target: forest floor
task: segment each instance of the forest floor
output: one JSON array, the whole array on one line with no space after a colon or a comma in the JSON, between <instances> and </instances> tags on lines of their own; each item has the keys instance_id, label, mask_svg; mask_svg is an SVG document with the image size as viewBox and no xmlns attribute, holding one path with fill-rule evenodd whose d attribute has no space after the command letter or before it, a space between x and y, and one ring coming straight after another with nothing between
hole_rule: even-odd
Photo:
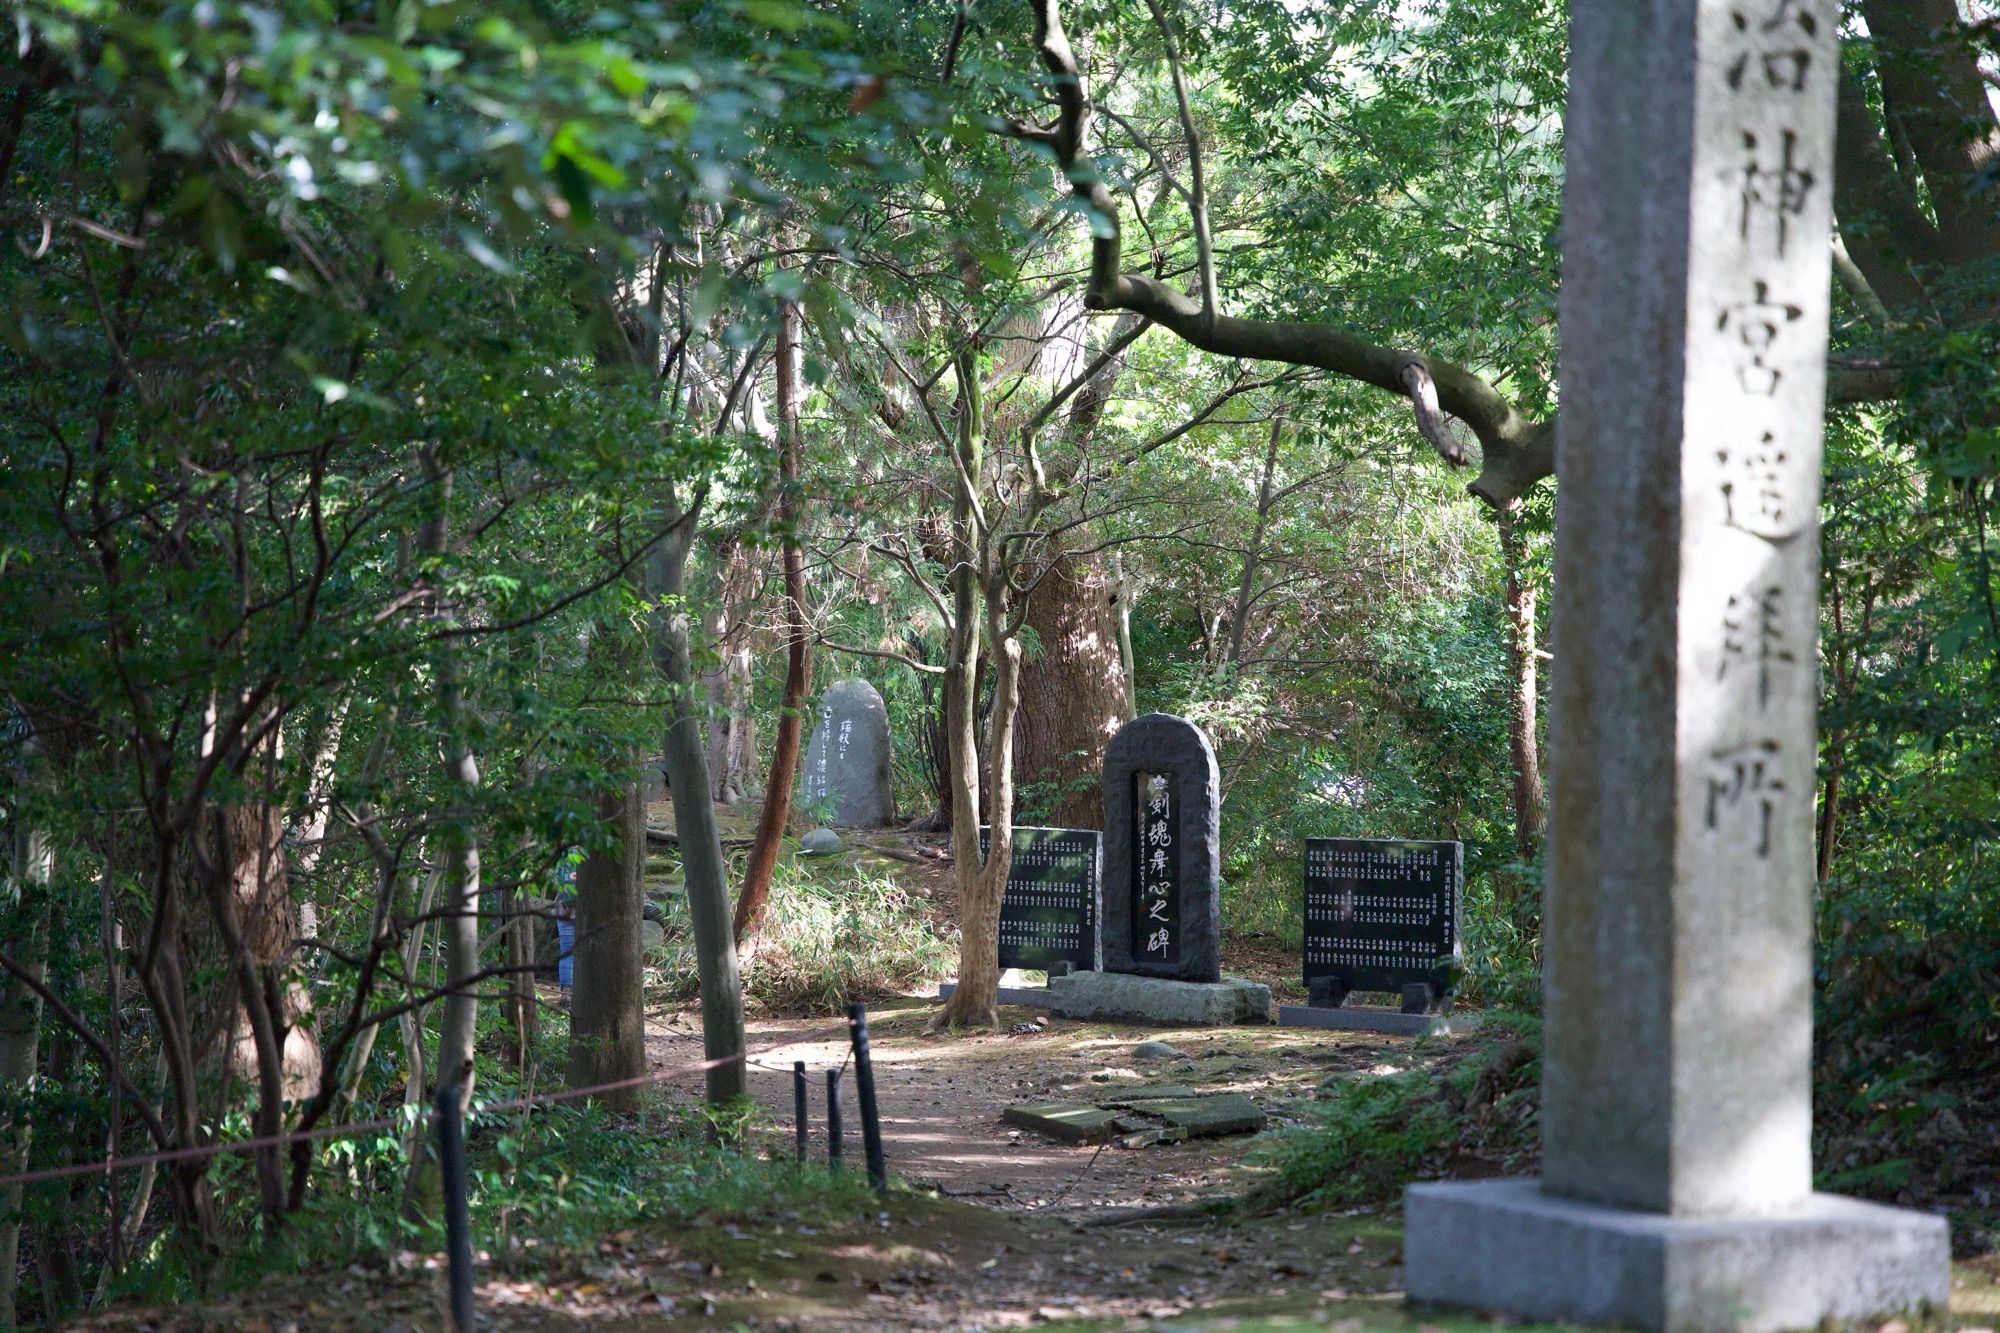
<instances>
[{"instance_id":1,"label":"forest floor","mask_svg":"<svg viewBox=\"0 0 2000 1333\"><path fill-rule=\"evenodd\" d=\"M1038 1015L1010 1007L998 1032L950 1036L926 1030L935 1001L913 997L871 1007L871 1033L886 1158L897 1185L875 1204L830 1219L766 1212L714 1219L701 1227L661 1223L605 1236L595 1250L541 1257L530 1271L507 1276L487 1265L477 1292L482 1328L513 1330L751 1329L908 1330L1088 1329L1401 1330L1422 1333L1492 1328L1495 1320L1406 1306L1401 1288L1400 1213L1394 1206L1294 1213L1193 1215L1189 1205L1241 1195L1259 1176L1255 1138L1208 1139L1136 1149L1065 1145L1003 1126L1000 1114L1017 1101L1154 1081L1249 1094L1277 1126L1302 1121L1328 1078L1370 1078L1456 1057L1478 1036L1424 1040L1263 1027L1166 1031L1048 1019L1040 1032L1012 1030ZM247 1293L198 1308L112 1312L87 1326L133 1330L442 1329L443 1276L439 1256L399 1253L333 1273L274 1276ZM751 1021L752 1091L770 1114L766 1152L791 1150L792 1061L804 1061L811 1075L812 1156L824 1159L824 1071L846 1061L845 1032L825 1018L762 1017ZM1936 1328L1989 1329L2000 1323L2000 1254L1955 1266L1952 1316ZM673 1007L649 1014L649 1063L662 1070L699 1056L697 1013ZM863 1153L850 1068L843 1159L859 1172ZM1168 1041L1182 1055L1141 1061L1133 1051L1144 1040ZM699 1077L666 1083L669 1098L692 1104L700 1095ZM1467 1159L1444 1164L1454 1175L1492 1174L1496 1164ZM1899 1320L1882 1333L1913 1333Z\"/></svg>"},{"instance_id":2,"label":"forest floor","mask_svg":"<svg viewBox=\"0 0 2000 1333\"><path fill-rule=\"evenodd\" d=\"M1249 1095L1277 1129L1310 1121L1322 1085L1454 1063L1483 1039L1477 1034L1414 1041L1379 1034L1258 1027L1182 1030L1081 1023L1005 1007L997 1031L966 1035L929 1032L935 1000L915 994L870 1004L872 1047L891 1191L864 1207L810 1217L771 1209L706 1219L700 1226L660 1222L604 1236L593 1251L539 1252L509 1273L482 1254L480 1327L499 1330L778 1329L1199 1329L1474 1330L1503 1321L1407 1306L1401 1287L1401 1217L1398 1205L1253 1213L1199 1207L1241 1197L1264 1176L1257 1152L1268 1136L1205 1139L1136 1149L1061 1144L1001 1123L1009 1105L1154 1082ZM442 1330L444 1290L441 1256L398 1252L330 1272L275 1275L233 1298L170 1310L114 1309L86 1326L122 1330ZM793 1061L808 1068L812 1159L825 1160L825 1071L847 1064L846 1026L837 1017L761 1014L750 1019L751 1091L768 1114L759 1149L776 1156L792 1152ZM2000 1253L1955 1265L1951 1316L1934 1327L1989 1331L2000 1325ZM648 1065L659 1072L700 1059L699 1009L689 1002L648 1012ZM1294 954L1270 939L1229 937L1224 970L1270 982L1281 1000L1301 1001ZM931 840L904 836L898 844L923 856L893 862L942 924L948 917L948 865ZM858 1100L851 1066L844 1077L846 1167L863 1170ZM1475 1178L1521 1167L1460 1154L1426 1173ZM699 1103L698 1075L663 1080L664 1097L680 1107ZM1164 1040L1180 1054L1140 1060L1137 1046ZM1897 1320L1881 1333L1920 1333Z\"/></svg>"}]
</instances>

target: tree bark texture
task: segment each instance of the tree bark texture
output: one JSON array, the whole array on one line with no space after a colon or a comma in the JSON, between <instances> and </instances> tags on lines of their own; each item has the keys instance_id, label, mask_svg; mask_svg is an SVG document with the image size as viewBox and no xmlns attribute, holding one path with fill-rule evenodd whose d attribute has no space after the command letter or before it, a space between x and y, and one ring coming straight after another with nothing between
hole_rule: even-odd
<instances>
[{"instance_id":1,"label":"tree bark texture","mask_svg":"<svg viewBox=\"0 0 2000 1333\"><path fill-rule=\"evenodd\" d=\"M38 981L45 977L51 894L52 851L45 833L16 827L10 872L15 900L9 912L18 932L7 942L11 953ZM37 1063L42 1007L37 991L10 973L0 978L0 1092L11 1098L24 1098L31 1092ZM0 1329L17 1327L16 1305L22 1184L13 1183L0 1190ZM26 1170L33 1128L25 1117L0 1120L0 1174L11 1175Z\"/></svg>"},{"instance_id":2,"label":"tree bark texture","mask_svg":"<svg viewBox=\"0 0 2000 1333\"><path fill-rule=\"evenodd\" d=\"M1105 746L1128 716L1130 696L1120 649L1115 586L1097 558L1062 554L1036 584L1024 621L1039 638L1040 654L1021 663L1018 691L1021 704L1015 730L1015 755L1020 781L1034 792L1034 807L1054 826L1095 829L1102 823L1101 766Z\"/></svg>"},{"instance_id":3,"label":"tree bark texture","mask_svg":"<svg viewBox=\"0 0 2000 1333\"><path fill-rule=\"evenodd\" d=\"M952 792L951 831L961 937L957 987L935 1020L941 1026L995 1026L997 1021L999 911L1011 860L1013 817L1013 729L1017 711L1021 650L1009 603L1010 573L999 550L981 526L974 490L984 478L986 414L975 349L967 348L957 360L960 401L954 470L956 481L952 528L951 645L946 666L946 705ZM982 619L985 641L990 649L994 693L982 755L977 715ZM982 813L990 831L990 851L982 859L978 837ZM982 803L982 758L986 777Z\"/></svg>"},{"instance_id":4,"label":"tree bark texture","mask_svg":"<svg viewBox=\"0 0 2000 1333\"><path fill-rule=\"evenodd\" d=\"M752 788L757 755L751 614L758 589L758 573L754 552L741 540L729 539L718 552L718 594L705 622L719 661L703 675L710 702L711 723L708 729L709 763L713 798L725 808L740 803Z\"/></svg>"},{"instance_id":5,"label":"tree bark texture","mask_svg":"<svg viewBox=\"0 0 2000 1333\"><path fill-rule=\"evenodd\" d=\"M478 764L465 739L465 704L453 647L445 640L434 657L438 714L445 750L443 769L450 802L438 840L443 863L446 916L442 924L449 992L444 1001L436 1076L438 1085L455 1087L462 1108L469 1107L473 1081L477 999L472 978L479 969L480 852L471 807L479 782ZM448 546L448 510L452 493L452 473L440 467L434 453L427 449L422 457L427 478L434 489L434 511L420 535L420 546L434 561L443 558ZM441 626L449 626L454 613L440 593L433 613ZM442 578L442 570L434 570L431 577Z\"/></svg>"},{"instance_id":6,"label":"tree bark texture","mask_svg":"<svg viewBox=\"0 0 2000 1333\"><path fill-rule=\"evenodd\" d=\"M1538 712L1538 675L1536 651L1536 591L1525 565L1523 543L1512 506L1499 511L1498 519L1505 571L1505 604L1509 682L1509 741L1517 860L1524 865L1532 863L1540 850L1546 827L1546 798L1541 770L1537 730Z\"/></svg>"},{"instance_id":7,"label":"tree bark texture","mask_svg":"<svg viewBox=\"0 0 2000 1333\"><path fill-rule=\"evenodd\" d=\"M691 661L690 626L686 595L686 567L698 517L698 505L671 515L671 530L656 549L652 567L656 608L654 658L667 692L664 762L674 796L674 811L696 948L706 1057L721 1062L706 1072L708 1102L719 1106L742 1098L747 1090L743 1005L725 867L712 805L698 693Z\"/></svg>"},{"instance_id":8,"label":"tree bark texture","mask_svg":"<svg viewBox=\"0 0 2000 1333\"><path fill-rule=\"evenodd\" d=\"M794 781L802 747L804 714L810 682L810 643L805 608L803 556L799 541L798 486L801 447L799 357L800 314L795 303L783 304L776 361L780 444L778 519L782 549L787 661L780 715L762 808L734 913L733 932L738 945L757 928L764 913L781 843L789 818Z\"/></svg>"},{"instance_id":9,"label":"tree bark texture","mask_svg":"<svg viewBox=\"0 0 2000 1333\"><path fill-rule=\"evenodd\" d=\"M635 781L599 794L599 819L617 834L612 847L588 855L577 870L576 939L571 1007L568 1086L576 1089L637 1078L645 1074L641 933L645 844L645 813L641 790ZM623 1111L637 1104L639 1091L635 1085L601 1095L606 1107Z\"/></svg>"}]
</instances>

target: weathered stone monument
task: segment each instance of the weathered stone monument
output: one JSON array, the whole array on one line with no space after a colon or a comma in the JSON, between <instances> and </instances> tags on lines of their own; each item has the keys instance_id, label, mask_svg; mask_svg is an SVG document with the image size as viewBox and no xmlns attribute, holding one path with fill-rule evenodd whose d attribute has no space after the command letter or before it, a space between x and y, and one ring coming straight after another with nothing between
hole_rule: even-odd
<instances>
[{"instance_id":1,"label":"weathered stone monument","mask_svg":"<svg viewBox=\"0 0 2000 1333\"><path fill-rule=\"evenodd\" d=\"M809 743L802 778L802 799L836 827L866 828L892 825L895 816L891 777L892 747L885 706L879 693L863 679L847 679L830 686L820 700L817 723Z\"/></svg>"},{"instance_id":2,"label":"weathered stone monument","mask_svg":"<svg viewBox=\"0 0 2000 1333\"><path fill-rule=\"evenodd\" d=\"M1832 0L1573 0L1565 207L1542 1111L1543 1179L1415 1185L1407 1194L1405 1252L1409 1295L1533 1317L1680 1329L1805 1327L1946 1300L1949 1263L1944 1219L1814 1193L1811 1186L1809 1046L1818 480L1829 284L1829 219L1839 8Z\"/></svg>"},{"instance_id":3,"label":"weathered stone monument","mask_svg":"<svg viewBox=\"0 0 2000 1333\"><path fill-rule=\"evenodd\" d=\"M1460 950L1463 847L1460 842L1383 839L1308 838L1303 867L1303 976L1312 1004L1279 1007L1279 1023L1326 1028L1356 1028L1420 1035L1450 1029L1436 1009L1451 985ZM1340 1007L1350 991L1391 992L1401 996L1400 1012Z\"/></svg>"},{"instance_id":4,"label":"weathered stone monument","mask_svg":"<svg viewBox=\"0 0 2000 1333\"><path fill-rule=\"evenodd\" d=\"M1213 748L1199 728L1181 718L1155 712L1129 722L1108 742L1103 767L1104 809L1102 931L1103 971L1050 979L1051 1005L1073 1017L1188 1023L1267 1022L1270 1010L1268 986L1223 979L1220 970L1220 784Z\"/></svg>"}]
</instances>

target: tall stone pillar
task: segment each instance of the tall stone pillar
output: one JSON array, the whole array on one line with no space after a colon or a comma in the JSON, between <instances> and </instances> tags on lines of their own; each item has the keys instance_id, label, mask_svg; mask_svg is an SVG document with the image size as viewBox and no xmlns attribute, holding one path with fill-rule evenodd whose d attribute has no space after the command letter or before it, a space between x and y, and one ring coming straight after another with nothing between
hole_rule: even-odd
<instances>
[{"instance_id":1,"label":"tall stone pillar","mask_svg":"<svg viewBox=\"0 0 2000 1333\"><path fill-rule=\"evenodd\" d=\"M1812 1193L1810 1151L1812 813L1815 776L1817 524L1829 290L1829 233L1839 10L1836 0L1573 0L1564 231L1543 1075L1543 1180L1418 1186L1408 1192L1406 1250L1409 1295L1537 1317L1679 1329L1798 1327L1945 1300L1949 1255L1943 1220Z\"/></svg>"}]
</instances>

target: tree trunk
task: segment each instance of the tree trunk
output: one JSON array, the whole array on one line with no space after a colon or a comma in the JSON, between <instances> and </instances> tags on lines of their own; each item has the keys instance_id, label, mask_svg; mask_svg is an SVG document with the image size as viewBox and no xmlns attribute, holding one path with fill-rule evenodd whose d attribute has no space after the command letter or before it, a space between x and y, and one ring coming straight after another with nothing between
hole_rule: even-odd
<instances>
[{"instance_id":1,"label":"tree trunk","mask_svg":"<svg viewBox=\"0 0 2000 1333\"><path fill-rule=\"evenodd\" d=\"M695 938L707 1059L722 1062L707 1070L707 1098L715 1106L733 1102L747 1093L743 1004L733 933L726 871L714 817L691 650L686 599L686 565L700 509L699 500L688 511L670 513L670 531L657 547L652 564L655 610L654 655L668 694L664 762L672 792L690 914Z\"/></svg>"},{"instance_id":2,"label":"tree trunk","mask_svg":"<svg viewBox=\"0 0 2000 1333\"><path fill-rule=\"evenodd\" d=\"M1500 509L1498 519L1505 569L1505 603L1510 694L1509 738L1517 861L1524 865L1531 864L1540 851L1545 830L1546 800L1540 765L1537 729L1536 593L1524 563L1523 541L1516 525L1516 506Z\"/></svg>"},{"instance_id":3,"label":"tree trunk","mask_svg":"<svg viewBox=\"0 0 2000 1333\"><path fill-rule=\"evenodd\" d=\"M18 932L8 941L17 960L39 980L45 976L51 893L52 851L45 834L16 827L10 879L17 898L10 913ZM0 980L0 1095L24 1099L31 1093L36 1066L42 1005L36 992L10 973ZM20 1214L24 1188L18 1181L0 1189L0 1329L17 1327L16 1308ZM13 1175L26 1170L33 1126L26 1117L0 1121L0 1174Z\"/></svg>"},{"instance_id":4,"label":"tree trunk","mask_svg":"<svg viewBox=\"0 0 2000 1333\"><path fill-rule=\"evenodd\" d=\"M758 589L758 574L753 553L744 542L731 538L718 553L718 590L715 604L704 624L718 657L718 665L703 674L713 721L708 730L709 766L715 802L728 808L742 801L750 789L756 762L756 725L753 704L754 677L750 614Z\"/></svg>"},{"instance_id":5,"label":"tree trunk","mask_svg":"<svg viewBox=\"0 0 2000 1333\"><path fill-rule=\"evenodd\" d=\"M508 973L505 980L504 1019L511 1038L509 1053L515 1072L525 1074L531 1064L538 1036L537 1009L533 980L535 919L518 890L511 885L503 891L500 907L503 921L504 951Z\"/></svg>"},{"instance_id":6,"label":"tree trunk","mask_svg":"<svg viewBox=\"0 0 2000 1333\"><path fill-rule=\"evenodd\" d=\"M1131 619L1136 583L1124 571L1122 552L1114 551L1113 567L1117 646L1125 688L1124 721L1129 723L1138 717L1136 697L1136 666L1131 634Z\"/></svg>"},{"instance_id":7,"label":"tree trunk","mask_svg":"<svg viewBox=\"0 0 2000 1333\"><path fill-rule=\"evenodd\" d=\"M622 789L601 793L598 810L602 822L618 831L614 848L587 856L577 871L575 981L572 989L568 1086L574 1089L638 1078L645 1073L641 932L645 846L645 810L639 785L628 781ZM626 1110L636 1104L639 1092L635 1085L603 1094L599 1100L614 1110Z\"/></svg>"},{"instance_id":8,"label":"tree trunk","mask_svg":"<svg viewBox=\"0 0 2000 1333\"><path fill-rule=\"evenodd\" d=\"M1063 554L1037 583L1025 619L1040 639L1041 655L1020 665L1018 692L1021 703L1015 732L1017 772L1035 793L1034 805L1053 825L1093 829L1102 826L1101 770L1104 747L1127 718L1129 691L1119 648L1114 586L1097 560Z\"/></svg>"},{"instance_id":9,"label":"tree trunk","mask_svg":"<svg viewBox=\"0 0 2000 1333\"><path fill-rule=\"evenodd\" d=\"M789 301L781 307L781 324L777 352L777 390L781 455L778 515L782 547L787 643L787 668L777 734L761 813L734 913L734 937L738 945L758 926L764 912L780 846L789 817L794 779L801 749L804 711L810 679L809 643L805 613L803 559L799 542L798 481L801 444L799 413L799 310Z\"/></svg>"},{"instance_id":10,"label":"tree trunk","mask_svg":"<svg viewBox=\"0 0 2000 1333\"><path fill-rule=\"evenodd\" d=\"M979 528L972 490L983 478L985 414L975 348L967 348L957 360L960 403L952 529L951 636L945 675L946 708L952 793L951 828L961 936L957 986L933 1022L941 1026L996 1026L999 970L997 952L1000 897L1011 861L1013 728L1020 663L1020 644L1007 625L1006 572L991 567L998 558ZM989 853L982 859L979 847L981 764L977 717L982 607L987 641L995 659L995 692L987 733Z\"/></svg>"},{"instance_id":11,"label":"tree trunk","mask_svg":"<svg viewBox=\"0 0 2000 1333\"><path fill-rule=\"evenodd\" d=\"M1250 541L1240 574L1237 598L1231 616L1228 644L1223 665L1232 671L1240 667L1248 635L1248 626L1263 555L1263 546L1275 500L1274 483L1275 469L1284 421L1282 415L1273 419L1258 494L1256 516Z\"/></svg>"},{"instance_id":12,"label":"tree trunk","mask_svg":"<svg viewBox=\"0 0 2000 1333\"><path fill-rule=\"evenodd\" d=\"M444 1000L436 1074L437 1087L455 1087L461 1108L469 1107L473 1082L477 999L472 978L479 968L480 855L471 806L479 784L478 764L465 739L463 692L451 643L440 645L435 658L439 713L446 752L443 767L451 804L438 838L444 865L445 911L443 926L449 993ZM433 451L423 451L424 470L435 491L435 513L426 523L419 543L434 561L447 550L449 504L453 485L452 473L440 467ZM440 599L434 613L441 626L450 624L453 610Z\"/></svg>"}]
</instances>

